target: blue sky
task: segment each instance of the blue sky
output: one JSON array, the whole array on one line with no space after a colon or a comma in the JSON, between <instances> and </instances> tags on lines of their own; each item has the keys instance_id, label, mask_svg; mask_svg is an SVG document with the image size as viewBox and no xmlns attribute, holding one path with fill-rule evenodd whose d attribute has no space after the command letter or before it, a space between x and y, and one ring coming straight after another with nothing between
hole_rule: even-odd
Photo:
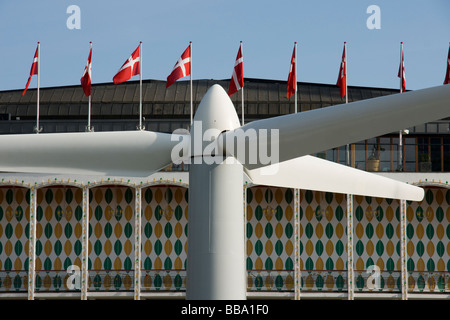
<instances>
[{"instance_id":1,"label":"blue sky","mask_svg":"<svg viewBox=\"0 0 450 320\"><path fill-rule=\"evenodd\" d=\"M86 0L0 0L0 90L23 89L28 77L37 41L41 41L41 87L79 85L89 51L89 41L93 41L92 83L112 82L112 78L139 43L143 40L143 79L165 80L189 42L193 41L193 79L230 79L240 40L243 40L244 77L282 80L287 79L294 42L298 41L298 81L331 84L336 83L344 41L347 41L348 59L348 85L393 88L399 88L398 70L400 41L404 42L406 89L414 90L443 84L450 38L450 0L341 0L304 1L300 0L144 0L123 1ZM380 29L367 29L366 21L372 15L365 11L371 4L380 7ZM67 20L72 15L66 12L70 4L80 7L80 29L68 29ZM29 87L36 88L36 76Z\"/></svg>"}]
</instances>

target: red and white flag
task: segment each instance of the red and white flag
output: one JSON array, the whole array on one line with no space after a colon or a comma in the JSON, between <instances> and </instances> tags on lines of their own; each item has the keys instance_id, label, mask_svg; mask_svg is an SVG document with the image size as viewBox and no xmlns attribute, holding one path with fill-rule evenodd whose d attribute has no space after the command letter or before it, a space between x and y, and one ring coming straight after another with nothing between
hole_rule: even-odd
<instances>
[{"instance_id":1,"label":"red and white flag","mask_svg":"<svg viewBox=\"0 0 450 320\"><path fill-rule=\"evenodd\" d=\"M166 88L170 87L171 85L179 79L187 76L190 75L191 71L191 45L189 45L183 53L179 59L174 66L172 71L170 75L167 77Z\"/></svg>"},{"instance_id":2,"label":"red and white flag","mask_svg":"<svg viewBox=\"0 0 450 320\"><path fill-rule=\"evenodd\" d=\"M242 46L242 40L241 42L234 66L233 72L228 91L228 95L231 96L239 90L244 87L243 63Z\"/></svg>"},{"instance_id":3,"label":"red and white flag","mask_svg":"<svg viewBox=\"0 0 450 320\"><path fill-rule=\"evenodd\" d=\"M342 61L341 61L339 73L338 78L336 85L340 87L340 96L345 98L346 92L346 46L344 41L344 47L342 57Z\"/></svg>"},{"instance_id":4,"label":"red and white flag","mask_svg":"<svg viewBox=\"0 0 450 320\"><path fill-rule=\"evenodd\" d=\"M83 75L80 81L81 81L81 85L85 94L87 97L91 95L91 74L92 68L91 68L92 48L92 43L91 41L90 51L86 67L85 67Z\"/></svg>"},{"instance_id":5,"label":"red and white flag","mask_svg":"<svg viewBox=\"0 0 450 320\"><path fill-rule=\"evenodd\" d=\"M34 54L33 62L31 68L29 77L22 95L24 95L27 90L30 83L31 79L33 75L38 75L38 71L39 55L39 43L38 41L38 46L36 49L35 56Z\"/></svg>"},{"instance_id":6,"label":"red and white flag","mask_svg":"<svg viewBox=\"0 0 450 320\"><path fill-rule=\"evenodd\" d=\"M399 68L398 75L399 78L401 78L401 85L400 83L401 88L401 92L404 92L406 88L405 77L404 57L403 48L403 42L401 42L401 56Z\"/></svg>"},{"instance_id":7,"label":"red and white flag","mask_svg":"<svg viewBox=\"0 0 450 320\"><path fill-rule=\"evenodd\" d=\"M295 94L297 88L296 69L296 49L294 46L294 49L291 60L290 69L288 77L287 86L287 99L288 99L294 94Z\"/></svg>"},{"instance_id":8,"label":"red and white flag","mask_svg":"<svg viewBox=\"0 0 450 320\"><path fill-rule=\"evenodd\" d=\"M447 61L447 69L445 78L444 83L445 84L450 84L450 46L449 49Z\"/></svg>"},{"instance_id":9,"label":"red and white flag","mask_svg":"<svg viewBox=\"0 0 450 320\"><path fill-rule=\"evenodd\" d=\"M128 80L133 76L140 74L141 48L141 44L140 44L131 55L125 62L121 67L117 73L113 78L113 80L114 84L118 84L124 82Z\"/></svg>"}]
</instances>

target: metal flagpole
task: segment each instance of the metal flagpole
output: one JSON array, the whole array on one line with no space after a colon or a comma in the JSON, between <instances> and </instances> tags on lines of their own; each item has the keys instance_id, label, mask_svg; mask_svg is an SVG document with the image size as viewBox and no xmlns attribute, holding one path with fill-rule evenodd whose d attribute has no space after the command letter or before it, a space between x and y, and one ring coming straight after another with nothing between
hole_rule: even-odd
<instances>
[{"instance_id":1,"label":"metal flagpole","mask_svg":"<svg viewBox=\"0 0 450 320\"><path fill-rule=\"evenodd\" d=\"M241 96L242 102L241 100L242 110L242 127L245 124L244 119L244 84L243 82ZM240 46L242 58L242 65L243 63L243 45L241 40L240 42ZM243 78L244 80L244 77Z\"/></svg>"},{"instance_id":2,"label":"metal flagpole","mask_svg":"<svg viewBox=\"0 0 450 320\"><path fill-rule=\"evenodd\" d=\"M37 122L35 130L35 131L38 135L41 131L40 127L39 126L39 113L40 105L39 107L40 93L40 42L38 42L38 48L37 67Z\"/></svg>"},{"instance_id":3,"label":"metal flagpole","mask_svg":"<svg viewBox=\"0 0 450 320\"><path fill-rule=\"evenodd\" d=\"M190 41L190 124L192 128L193 122L193 94L192 75L192 41Z\"/></svg>"},{"instance_id":4,"label":"metal flagpole","mask_svg":"<svg viewBox=\"0 0 450 320\"><path fill-rule=\"evenodd\" d=\"M344 65L345 69L345 102L347 105L348 101L348 97L347 78L347 49L346 42L344 42L344 56L345 62L344 60L345 66ZM346 147L346 153L347 161L346 161L348 166L350 166L350 155L349 144L347 144Z\"/></svg>"},{"instance_id":5,"label":"metal flagpole","mask_svg":"<svg viewBox=\"0 0 450 320\"><path fill-rule=\"evenodd\" d=\"M92 90L88 98L88 124L87 131L93 131L91 127L91 100ZM90 61L88 68L90 68L86 71L89 73L90 72L89 76L91 79L91 84L92 82L92 74L89 69L91 69L91 63ZM92 50L92 42L90 42L90 50Z\"/></svg>"},{"instance_id":6,"label":"metal flagpole","mask_svg":"<svg viewBox=\"0 0 450 320\"><path fill-rule=\"evenodd\" d=\"M296 114L298 110L297 105L297 42L295 42L294 50L295 52L295 59L294 57L295 65L295 71L294 69L295 77L295 112Z\"/></svg>"},{"instance_id":7,"label":"metal flagpole","mask_svg":"<svg viewBox=\"0 0 450 320\"><path fill-rule=\"evenodd\" d=\"M402 130L400 130L399 133L399 137L398 156L398 164L397 171L403 171L403 167L402 142ZM404 71L403 58L403 42L401 42L400 51L400 72L401 70L400 77L400 93L404 92L403 91L403 75Z\"/></svg>"},{"instance_id":8,"label":"metal flagpole","mask_svg":"<svg viewBox=\"0 0 450 320\"><path fill-rule=\"evenodd\" d=\"M140 93L139 112L139 130L144 130L144 128L142 124L142 59L143 61L142 52L142 41L140 41L139 52L140 57L139 64L140 72L139 70L140 76Z\"/></svg>"}]
</instances>

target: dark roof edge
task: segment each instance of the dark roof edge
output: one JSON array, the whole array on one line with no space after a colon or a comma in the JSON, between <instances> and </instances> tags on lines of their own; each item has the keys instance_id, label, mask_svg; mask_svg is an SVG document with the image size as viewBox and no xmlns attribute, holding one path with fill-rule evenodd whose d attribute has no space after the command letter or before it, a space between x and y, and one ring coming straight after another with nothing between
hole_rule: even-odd
<instances>
[{"instance_id":1,"label":"dark roof edge","mask_svg":"<svg viewBox=\"0 0 450 320\"><path fill-rule=\"evenodd\" d=\"M286 80L277 80L257 78L244 78L245 81L264 83L272 83L270 84L279 83L286 83ZM386 88L366 86L352 86L354 85L346 87L348 88L381 90L397 92L399 89L390 88ZM304 82L297 82L299 86L306 85L313 85L325 87L336 87L335 84L320 83ZM76 85L53 86L49 87L40 87L41 90L50 89L58 89L69 88L82 87L78 84ZM193 80L193 82L204 81L215 81L219 82L224 81L228 81L231 79L199 79ZM148 79L143 79L142 83L161 82L166 82L166 80ZM104 82L100 83L92 83L92 87L98 86L113 85L113 82ZM0 92L22 92L24 89L11 89L9 90L0 90ZM128 84L139 84L139 80L130 80L125 83ZM180 80L176 82L189 82L189 80ZM29 91L37 90L35 88L30 88ZM409 89L405 91L410 91Z\"/></svg>"}]
</instances>

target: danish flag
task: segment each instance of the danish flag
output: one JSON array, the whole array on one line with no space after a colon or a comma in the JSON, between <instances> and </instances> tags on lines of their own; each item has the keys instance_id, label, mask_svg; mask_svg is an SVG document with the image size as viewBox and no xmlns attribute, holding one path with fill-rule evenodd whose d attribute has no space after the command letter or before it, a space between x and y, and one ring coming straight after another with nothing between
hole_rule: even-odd
<instances>
[{"instance_id":1,"label":"danish flag","mask_svg":"<svg viewBox=\"0 0 450 320\"><path fill-rule=\"evenodd\" d=\"M27 90L30 83L31 79L33 75L38 75L38 71L39 53L39 43L38 41L38 46L36 50L31 68L29 77L22 95L24 95Z\"/></svg>"},{"instance_id":2,"label":"danish flag","mask_svg":"<svg viewBox=\"0 0 450 320\"><path fill-rule=\"evenodd\" d=\"M346 93L346 47L344 42L344 48L342 56L342 61L341 61L339 73L338 78L336 85L340 87L340 95L341 97L345 97Z\"/></svg>"},{"instance_id":3,"label":"danish flag","mask_svg":"<svg viewBox=\"0 0 450 320\"><path fill-rule=\"evenodd\" d=\"M404 92L406 88L405 79L405 72L404 61L403 46L403 42L401 42L401 59L399 67L398 76L400 79L401 77L401 92Z\"/></svg>"},{"instance_id":4,"label":"danish flag","mask_svg":"<svg viewBox=\"0 0 450 320\"><path fill-rule=\"evenodd\" d=\"M125 62L121 67L117 73L113 78L113 80L114 84L118 84L124 82L128 80L133 76L140 74L140 70L141 52L140 52L142 41L140 44L131 55Z\"/></svg>"},{"instance_id":5,"label":"danish flag","mask_svg":"<svg viewBox=\"0 0 450 320\"><path fill-rule=\"evenodd\" d=\"M92 69L91 68L92 48L92 41L91 43L90 52L88 58L87 64L84 70L83 76L82 77L80 81L84 92L87 97L91 95L91 73Z\"/></svg>"},{"instance_id":6,"label":"danish flag","mask_svg":"<svg viewBox=\"0 0 450 320\"><path fill-rule=\"evenodd\" d=\"M444 83L445 84L450 84L450 46L449 49L447 61L447 69L445 78Z\"/></svg>"},{"instance_id":7,"label":"danish flag","mask_svg":"<svg viewBox=\"0 0 450 320\"><path fill-rule=\"evenodd\" d=\"M166 88L170 87L171 85L179 79L184 77L190 75L191 71L191 45L189 45L185 51L183 53L177 62L174 66L172 71L170 75L167 77Z\"/></svg>"},{"instance_id":8,"label":"danish flag","mask_svg":"<svg viewBox=\"0 0 450 320\"><path fill-rule=\"evenodd\" d=\"M228 95L231 96L243 87L244 87L243 65L242 44L242 40L241 42L234 66L233 72L228 91Z\"/></svg>"},{"instance_id":9,"label":"danish flag","mask_svg":"<svg viewBox=\"0 0 450 320\"><path fill-rule=\"evenodd\" d=\"M294 46L294 49L291 60L290 69L288 77L287 86L287 99L289 99L296 91L296 84L297 86L296 77L296 51Z\"/></svg>"}]
</instances>

